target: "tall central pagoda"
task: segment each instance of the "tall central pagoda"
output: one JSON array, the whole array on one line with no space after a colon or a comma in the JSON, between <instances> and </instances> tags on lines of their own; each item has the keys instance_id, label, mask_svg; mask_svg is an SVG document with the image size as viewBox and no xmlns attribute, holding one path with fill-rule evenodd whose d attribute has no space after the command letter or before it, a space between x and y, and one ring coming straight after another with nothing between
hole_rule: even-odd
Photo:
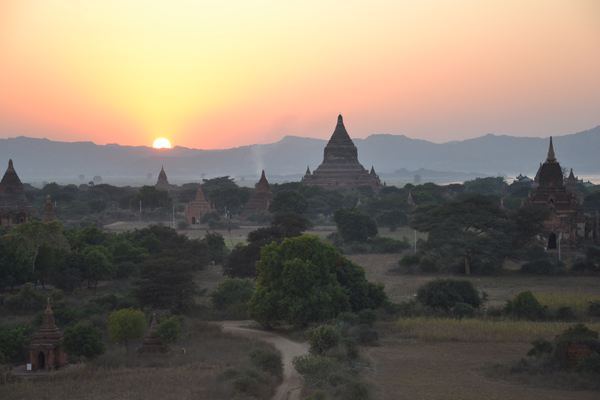
<instances>
[{"instance_id":1,"label":"tall central pagoda","mask_svg":"<svg viewBox=\"0 0 600 400\"><path fill-rule=\"evenodd\" d=\"M381 181L372 166L370 173L363 167L358 160L358 154L357 149L352 140L348 134L344 125L341 113L338 118L336 127L327 145L324 150L324 158L322 163L312 174L308 167L306 173L301 182L303 185L314 185L324 187L325 189L344 188L355 188L359 186L371 186L375 192L379 192L382 187Z\"/></svg>"}]
</instances>

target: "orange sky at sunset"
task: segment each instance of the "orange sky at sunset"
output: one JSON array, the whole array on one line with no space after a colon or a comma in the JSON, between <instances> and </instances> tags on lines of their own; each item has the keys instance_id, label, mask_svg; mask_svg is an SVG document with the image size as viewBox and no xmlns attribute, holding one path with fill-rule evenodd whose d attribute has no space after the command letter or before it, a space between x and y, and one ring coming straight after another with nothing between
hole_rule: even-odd
<instances>
[{"instance_id":1,"label":"orange sky at sunset","mask_svg":"<svg viewBox=\"0 0 600 400\"><path fill-rule=\"evenodd\" d=\"M467 139L488 134L544 137L578 132L600 125L600 0L523 0L335 1L283 1L119 0L0 0L0 138L28 136L60 141L88 141L150 147L157 137L166 137L175 146L209 149L275 142L288 135L328 139L333 131L338 113L342 113L350 136L356 138L378 133L398 134L438 142Z\"/></svg>"}]
</instances>

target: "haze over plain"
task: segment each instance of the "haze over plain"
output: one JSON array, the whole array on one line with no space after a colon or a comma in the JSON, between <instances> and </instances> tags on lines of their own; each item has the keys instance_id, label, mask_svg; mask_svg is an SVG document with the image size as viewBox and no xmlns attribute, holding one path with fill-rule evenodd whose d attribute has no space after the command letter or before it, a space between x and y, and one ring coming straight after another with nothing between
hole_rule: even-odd
<instances>
[{"instance_id":1,"label":"haze over plain","mask_svg":"<svg viewBox=\"0 0 600 400\"><path fill-rule=\"evenodd\" d=\"M594 0L425 1L321 2L232 1L223 3L182 0L173 3L156 0L52 0L2 0L0 10L0 138L27 136L63 141L88 141L150 147L157 137L167 137L174 146L208 149L276 142L286 135L329 139L333 118L342 112L351 137L363 138L371 134L386 133L439 142L477 137L488 134L543 137L580 132L600 124L600 3Z\"/></svg>"}]
</instances>

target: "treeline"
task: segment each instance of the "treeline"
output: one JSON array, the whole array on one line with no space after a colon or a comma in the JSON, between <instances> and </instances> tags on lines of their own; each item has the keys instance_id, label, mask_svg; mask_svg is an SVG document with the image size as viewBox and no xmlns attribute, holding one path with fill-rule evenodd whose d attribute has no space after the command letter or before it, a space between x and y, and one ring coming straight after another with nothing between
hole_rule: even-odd
<instances>
[{"instance_id":1,"label":"treeline","mask_svg":"<svg viewBox=\"0 0 600 400\"><path fill-rule=\"evenodd\" d=\"M101 231L95 224L82 229L73 227L65 230L59 221L46 222L33 221L0 231L0 293L24 282L36 282L42 285L50 284L68 294L84 285L95 289L99 281L122 279L139 276L141 283L148 271L156 269L156 265L164 265L160 272L168 274L170 267L184 271L191 271L203 268L212 261L221 262L228 254L222 234L208 232L203 239L190 239L168 227L155 225L142 229L121 233L112 233Z\"/></svg>"}]
</instances>

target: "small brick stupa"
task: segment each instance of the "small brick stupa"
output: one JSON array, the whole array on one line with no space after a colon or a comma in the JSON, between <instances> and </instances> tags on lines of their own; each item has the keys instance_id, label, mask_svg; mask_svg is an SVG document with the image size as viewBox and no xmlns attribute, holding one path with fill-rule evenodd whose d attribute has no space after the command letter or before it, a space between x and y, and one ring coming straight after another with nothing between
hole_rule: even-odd
<instances>
[{"instance_id":1,"label":"small brick stupa","mask_svg":"<svg viewBox=\"0 0 600 400\"><path fill-rule=\"evenodd\" d=\"M48 195L46 199L46 201L42 218L42 222L49 222L55 220L56 218L53 207L50 195Z\"/></svg>"},{"instance_id":2,"label":"small brick stupa","mask_svg":"<svg viewBox=\"0 0 600 400\"><path fill-rule=\"evenodd\" d=\"M351 189L361 186L370 186L376 194L381 190L382 186L381 182L373 167L370 172L366 170L358 160L358 154L357 149L347 132L343 122L342 115L339 115L334 132L324 150L324 158L322 163L311 175L309 167L301 181L302 184L320 186L326 189L345 188Z\"/></svg>"},{"instance_id":3,"label":"small brick stupa","mask_svg":"<svg viewBox=\"0 0 600 400\"><path fill-rule=\"evenodd\" d=\"M188 223L193 224L199 224L201 217L215 209L206 201L200 185L199 186L194 200L189 203L186 207L184 216Z\"/></svg>"},{"instance_id":4,"label":"small brick stupa","mask_svg":"<svg viewBox=\"0 0 600 400\"><path fill-rule=\"evenodd\" d=\"M157 189L164 190L168 191L171 187L171 186L168 181L166 173L164 170L164 166L161 166L161 170L159 174L157 182L155 186Z\"/></svg>"},{"instance_id":5,"label":"small brick stupa","mask_svg":"<svg viewBox=\"0 0 600 400\"><path fill-rule=\"evenodd\" d=\"M242 218L245 218L247 215L255 213L258 214L269 214L269 207L273 199L273 194L271 190L270 186L266 178L264 170L263 169L261 177L256 185L254 194L253 195L246 205L242 214Z\"/></svg>"},{"instance_id":6,"label":"small brick stupa","mask_svg":"<svg viewBox=\"0 0 600 400\"><path fill-rule=\"evenodd\" d=\"M31 372L56 370L68 364L67 355L62 351L61 346L63 335L57 327L55 321L50 305L49 298L41 326L35 335L33 340L29 347Z\"/></svg>"},{"instance_id":7,"label":"small brick stupa","mask_svg":"<svg viewBox=\"0 0 600 400\"><path fill-rule=\"evenodd\" d=\"M157 353L164 352L168 350L165 346L161 345L161 344L155 336L155 333L158 327L155 314L154 315L150 327L144 340L142 344L138 349L138 353Z\"/></svg>"},{"instance_id":8,"label":"small brick stupa","mask_svg":"<svg viewBox=\"0 0 600 400\"><path fill-rule=\"evenodd\" d=\"M32 214L33 210L29 202L26 197L24 186L17 174L14 168L12 159L8 162L8 167L0 183L0 226L9 226L28 222Z\"/></svg>"}]
</instances>

